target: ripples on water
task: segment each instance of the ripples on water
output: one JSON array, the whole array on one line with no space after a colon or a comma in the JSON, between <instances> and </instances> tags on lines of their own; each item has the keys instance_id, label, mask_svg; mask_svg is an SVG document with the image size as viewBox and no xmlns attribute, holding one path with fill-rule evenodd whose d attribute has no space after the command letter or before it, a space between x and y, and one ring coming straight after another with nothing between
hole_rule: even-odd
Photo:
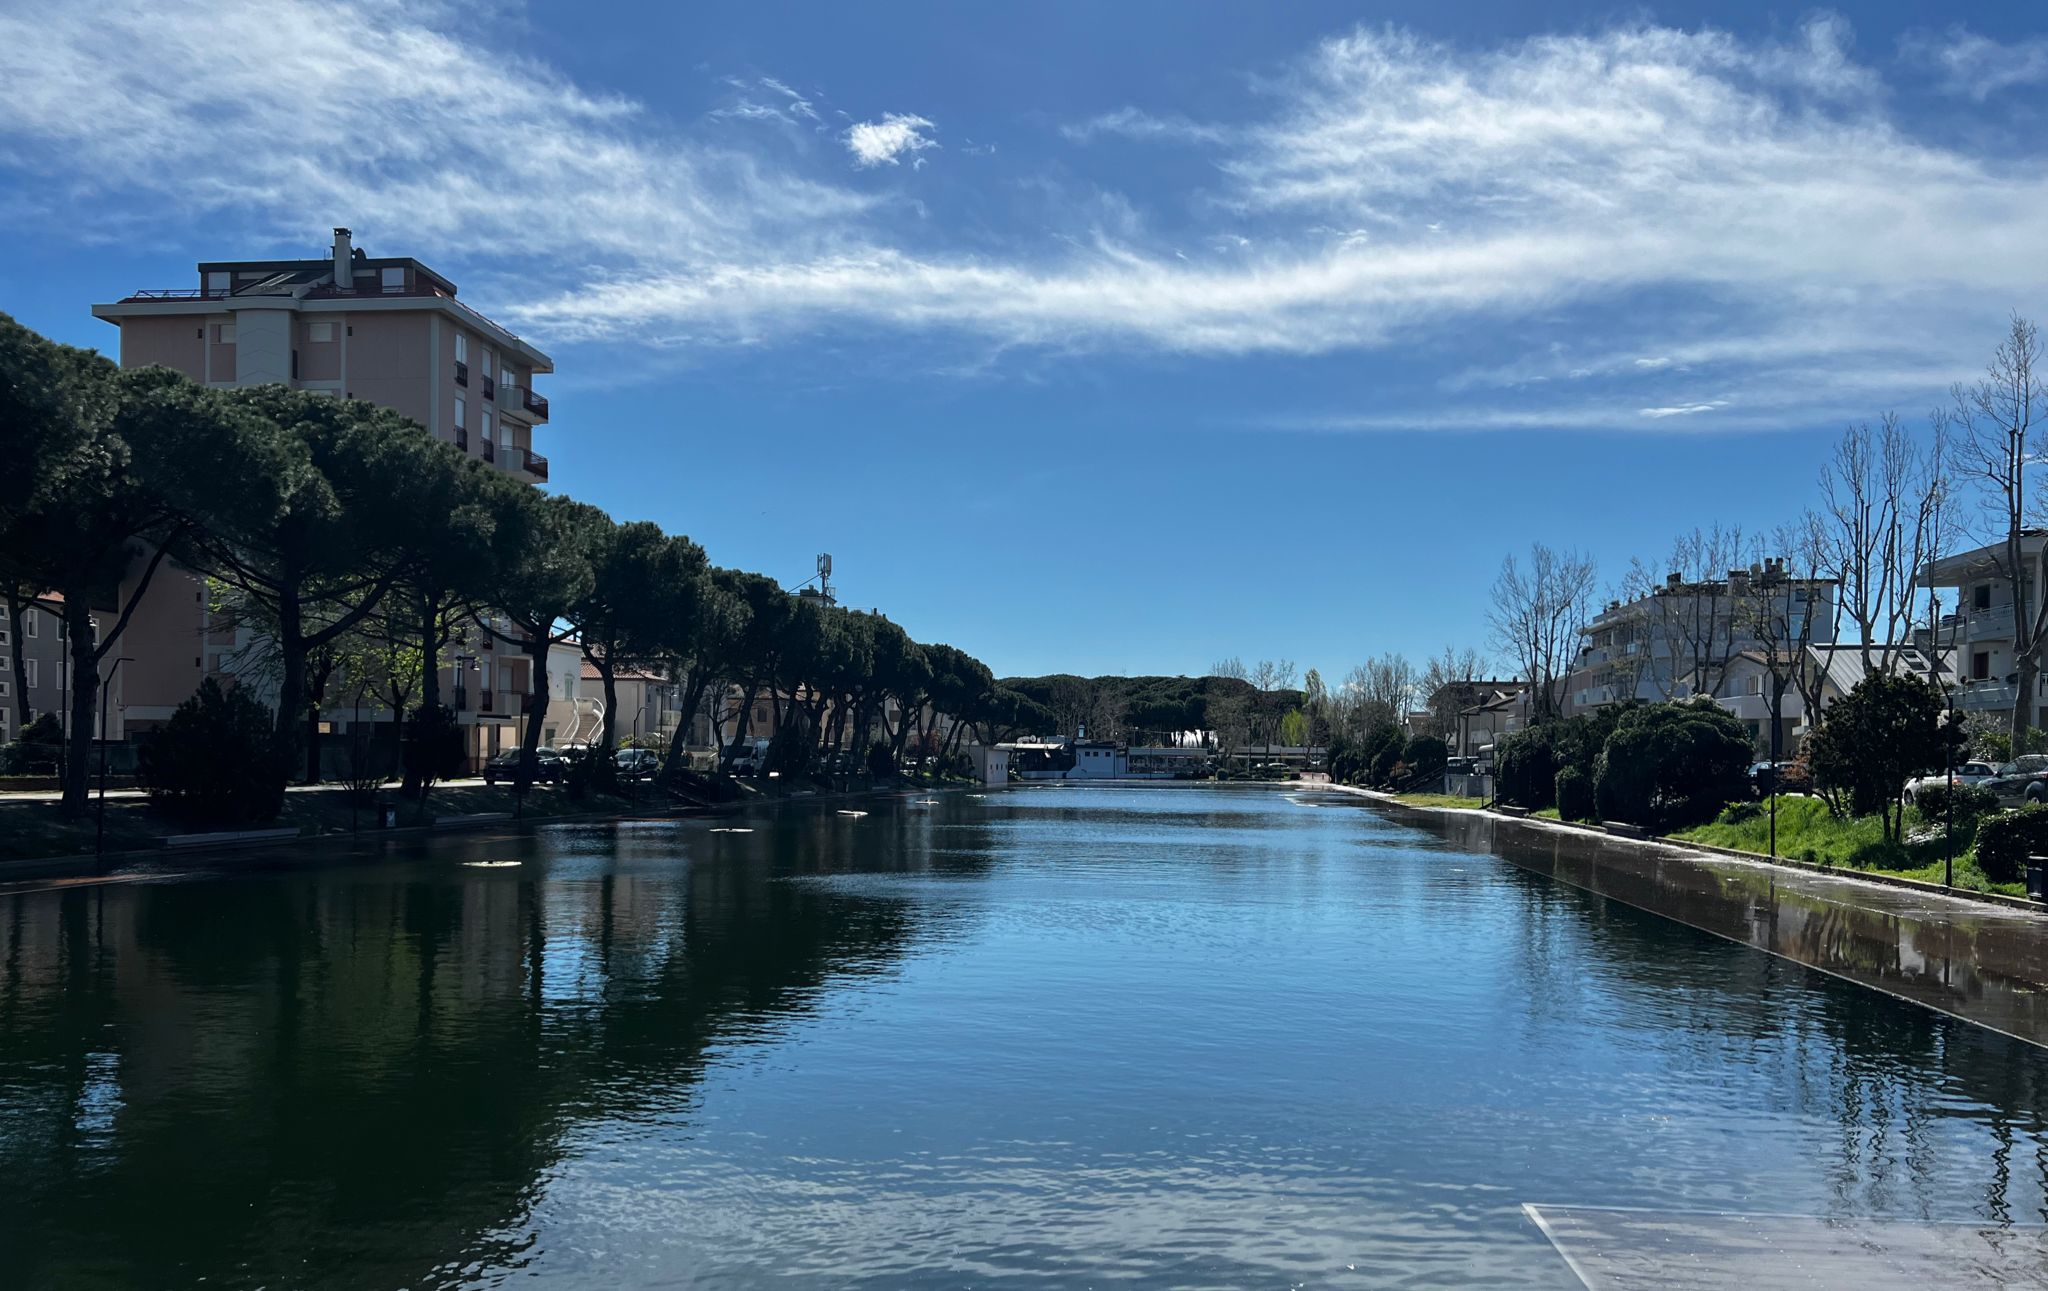
<instances>
[{"instance_id":1,"label":"ripples on water","mask_svg":"<svg viewBox=\"0 0 2048 1291\"><path fill-rule=\"evenodd\" d=\"M750 823L755 833L713 835L705 825L582 827L232 878L0 893L0 1275L24 1285L492 1286L532 1272L568 1286L1574 1286L1519 1209L1525 1203L2034 1223L2044 1215L2041 1052L1476 854L1340 799L1252 790L1039 788Z\"/></svg>"}]
</instances>

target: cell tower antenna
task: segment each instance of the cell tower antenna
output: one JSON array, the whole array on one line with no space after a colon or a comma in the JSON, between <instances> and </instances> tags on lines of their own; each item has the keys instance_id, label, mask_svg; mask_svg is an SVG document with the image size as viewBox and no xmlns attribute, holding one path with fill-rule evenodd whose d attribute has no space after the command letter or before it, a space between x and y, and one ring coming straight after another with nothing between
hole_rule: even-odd
<instances>
[{"instance_id":1,"label":"cell tower antenna","mask_svg":"<svg viewBox=\"0 0 2048 1291\"><path fill-rule=\"evenodd\" d=\"M833 567L832 556L828 553L820 553L816 559L817 578L821 597L828 604L837 604L830 583Z\"/></svg>"}]
</instances>

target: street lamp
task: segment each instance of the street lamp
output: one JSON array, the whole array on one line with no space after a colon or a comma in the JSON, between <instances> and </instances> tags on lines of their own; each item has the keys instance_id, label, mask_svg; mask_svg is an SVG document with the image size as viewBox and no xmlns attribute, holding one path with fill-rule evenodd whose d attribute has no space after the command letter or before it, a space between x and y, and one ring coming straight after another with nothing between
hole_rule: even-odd
<instances>
[{"instance_id":1,"label":"street lamp","mask_svg":"<svg viewBox=\"0 0 2048 1291\"><path fill-rule=\"evenodd\" d=\"M107 760L107 718L108 696L111 685L123 663L132 661L131 657L123 656L116 659L100 687L100 766L95 848L96 870L103 860L104 842L104 817L106 794Z\"/></svg>"}]
</instances>

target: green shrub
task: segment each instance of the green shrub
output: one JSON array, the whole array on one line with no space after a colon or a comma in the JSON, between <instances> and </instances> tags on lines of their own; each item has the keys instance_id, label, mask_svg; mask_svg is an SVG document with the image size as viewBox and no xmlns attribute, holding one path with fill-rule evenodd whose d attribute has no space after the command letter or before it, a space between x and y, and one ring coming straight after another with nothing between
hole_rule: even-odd
<instances>
[{"instance_id":1,"label":"green shrub","mask_svg":"<svg viewBox=\"0 0 2048 1291\"><path fill-rule=\"evenodd\" d=\"M1728 803L1748 796L1746 771L1753 751L1747 729L1733 715L1710 700L1702 699L1635 709L1620 719L1596 762L1594 781L1596 805L1601 819L1636 824L1662 833L1711 822Z\"/></svg>"},{"instance_id":2,"label":"green shrub","mask_svg":"<svg viewBox=\"0 0 2048 1291\"><path fill-rule=\"evenodd\" d=\"M1925 822L1940 823L1948 819L1952 798L1955 821L1960 824L1986 816L1998 809L1998 801L1994 793L1980 786L1956 785L1952 791L1949 786L1936 784L1916 790L1914 804Z\"/></svg>"},{"instance_id":3,"label":"green shrub","mask_svg":"<svg viewBox=\"0 0 2048 1291\"><path fill-rule=\"evenodd\" d=\"M422 798L435 781L455 778L464 770L466 757L462 731L454 712L444 704L415 708L406 725L403 761L408 784L417 786Z\"/></svg>"},{"instance_id":4,"label":"green shrub","mask_svg":"<svg viewBox=\"0 0 2048 1291\"><path fill-rule=\"evenodd\" d=\"M272 712L238 689L227 690L209 676L192 697L180 704L164 727L138 749L138 777L154 803L192 823L231 826L274 820L282 806L285 772L274 735Z\"/></svg>"},{"instance_id":5,"label":"green shrub","mask_svg":"<svg viewBox=\"0 0 2048 1291\"><path fill-rule=\"evenodd\" d=\"M1502 801L1534 811L1553 806L1557 770L1552 747L1552 724L1540 724L1502 738L1496 747L1496 795Z\"/></svg>"},{"instance_id":6,"label":"green shrub","mask_svg":"<svg viewBox=\"0 0 2048 1291\"><path fill-rule=\"evenodd\" d=\"M61 722L54 712L45 712L33 718L14 741L0 749L0 773L19 775L57 775L64 736Z\"/></svg>"},{"instance_id":7,"label":"green shrub","mask_svg":"<svg viewBox=\"0 0 2048 1291\"><path fill-rule=\"evenodd\" d=\"M1410 778L1437 776L1443 771L1448 757L1448 747L1441 738L1425 735L1413 738L1408 742L1403 758L1408 767Z\"/></svg>"},{"instance_id":8,"label":"green shrub","mask_svg":"<svg viewBox=\"0 0 2048 1291\"><path fill-rule=\"evenodd\" d=\"M1716 818L1715 823L1722 825L1739 825L1762 817L1764 810L1762 804L1754 801L1743 800L1730 803Z\"/></svg>"},{"instance_id":9,"label":"green shrub","mask_svg":"<svg viewBox=\"0 0 2048 1291\"><path fill-rule=\"evenodd\" d=\"M897 772L895 760L887 743L878 740L871 743L866 759L868 774L876 779L885 779L893 777Z\"/></svg>"},{"instance_id":10,"label":"green shrub","mask_svg":"<svg viewBox=\"0 0 2048 1291\"><path fill-rule=\"evenodd\" d=\"M1560 820L1577 821L1593 819L1596 812L1592 778L1584 771L1576 767L1566 766L1556 773L1554 785L1554 797Z\"/></svg>"},{"instance_id":11,"label":"green shrub","mask_svg":"<svg viewBox=\"0 0 2048 1291\"><path fill-rule=\"evenodd\" d=\"M2020 882L2029 856L2048 855L2048 805L2036 804L1990 817L1979 826L1976 839L1976 862L1987 878L1996 883Z\"/></svg>"}]
</instances>

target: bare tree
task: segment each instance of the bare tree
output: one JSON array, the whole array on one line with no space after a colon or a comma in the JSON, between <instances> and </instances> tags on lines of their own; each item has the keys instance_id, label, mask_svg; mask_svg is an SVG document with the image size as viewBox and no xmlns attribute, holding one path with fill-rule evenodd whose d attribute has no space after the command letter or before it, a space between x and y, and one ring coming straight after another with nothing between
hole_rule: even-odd
<instances>
[{"instance_id":1,"label":"bare tree","mask_svg":"<svg viewBox=\"0 0 2048 1291\"><path fill-rule=\"evenodd\" d=\"M1423 706L1428 712L1429 733L1449 741L1455 736L1459 710L1471 702L1470 687L1461 685L1479 678L1487 666L1486 657L1479 651L1469 647L1461 650L1448 645L1426 663L1415 685Z\"/></svg>"},{"instance_id":2,"label":"bare tree","mask_svg":"<svg viewBox=\"0 0 2048 1291\"><path fill-rule=\"evenodd\" d=\"M1493 588L1493 605L1489 618L1502 653L1520 667L1530 689L1532 722L1558 715L1570 667L1589 614L1596 569L1592 558L1570 550L1559 551L1539 542L1532 544L1526 568L1511 554L1505 558Z\"/></svg>"},{"instance_id":3,"label":"bare tree","mask_svg":"<svg viewBox=\"0 0 2048 1291\"><path fill-rule=\"evenodd\" d=\"M1728 576L1745 557L1742 529L1715 526L1711 529L1696 528L1674 540L1662 583L1653 582L1638 561L1629 580L1645 603L1645 649L1640 653L1665 700L1716 692L1737 644L1736 590Z\"/></svg>"},{"instance_id":4,"label":"bare tree","mask_svg":"<svg viewBox=\"0 0 2048 1291\"><path fill-rule=\"evenodd\" d=\"M1890 671L1922 613L1925 596L1920 572L1946 548L1961 518L1953 505L1944 510L1948 471L1948 415L1936 415L1930 439L1924 445L1902 426L1896 414L1886 413L1875 430L1867 424L1848 429L1820 473L1821 508L1809 516L1819 575L1837 582L1837 622L1855 632L1866 671Z\"/></svg>"},{"instance_id":5,"label":"bare tree","mask_svg":"<svg viewBox=\"0 0 2048 1291\"><path fill-rule=\"evenodd\" d=\"M2032 719L2044 632L2048 632L2048 598L2039 594L2048 547L2027 557L2025 536L2039 509L2028 495L2029 474L2042 450L2034 431L2048 409L2048 395L2036 370L2043 354L2035 325L2015 315L2007 335L1994 352L1984 378L1972 386L1954 388L1952 411L1947 414L1956 432L1958 456L1981 492L1998 574L2010 584L2016 679L2011 735L2015 750L2021 747Z\"/></svg>"},{"instance_id":6,"label":"bare tree","mask_svg":"<svg viewBox=\"0 0 2048 1291\"><path fill-rule=\"evenodd\" d=\"M1383 727L1399 724L1416 701L1417 675L1410 661L1400 653L1388 651L1352 669L1347 675L1343 690L1346 729L1355 740Z\"/></svg>"}]
</instances>

